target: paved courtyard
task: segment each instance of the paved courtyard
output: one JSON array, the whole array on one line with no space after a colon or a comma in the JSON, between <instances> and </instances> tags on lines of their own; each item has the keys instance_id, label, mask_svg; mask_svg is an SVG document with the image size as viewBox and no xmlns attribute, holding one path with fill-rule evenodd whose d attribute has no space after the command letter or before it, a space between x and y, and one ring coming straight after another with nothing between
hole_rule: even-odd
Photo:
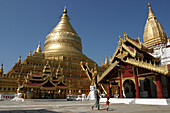
<instances>
[{"instance_id":1,"label":"paved courtyard","mask_svg":"<svg viewBox=\"0 0 170 113\"><path fill-rule=\"evenodd\" d=\"M108 111L106 111L105 106L106 108L105 103L100 103L101 107L101 110L99 111L96 109L95 108L92 112L91 106L93 105L94 101L72 101L58 100L52 101L48 100L40 101L33 101L17 102L12 102L8 100L4 100L6 101L0 101L0 113L107 113L111 112L116 113L170 113L170 105L165 106L151 105L144 105L128 104L130 105L124 104L110 104L110 110Z\"/></svg>"}]
</instances>

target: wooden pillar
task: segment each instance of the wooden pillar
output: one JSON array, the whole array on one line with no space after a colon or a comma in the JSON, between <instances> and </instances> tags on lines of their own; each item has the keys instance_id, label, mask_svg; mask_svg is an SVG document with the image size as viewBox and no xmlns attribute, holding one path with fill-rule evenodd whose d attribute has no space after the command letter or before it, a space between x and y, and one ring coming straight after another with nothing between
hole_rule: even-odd
<instances>
[{"instance_id":1,"label":"wooden pillar","mask_svg":"<svg viewBox=\"0 0 170 113\"><path fill-rule=\"evenodd\" d=\"M123 98L122 86L122 82L121 75L119 75L119 79L120 89L119 98Z\"/></svg>"},{"instance_id":2,"label":"wooden pillar","mask_svg":"<svg viewBox=\"0 0 170 113\"><path fill-rule=\"evenodd\" d=\"M156 82L157 96L157 98L164 98L163 95L162 85L161 80L161 76L157 76L159 75L155 76Z\"/></svg>"},{"instance_id":3,"label":"wooden pillar","mask_svg":"<svg viewBox=\"0 0 170 113\"><path fill-rule=\"evenodd\" d=\"M140 98L140 95L138 82L138 77L135 73L134 78L135 76L135 81L136 93L136 98Z\"/></svg>"},{"instance_id":4,"label":"wooden pillar","mask_svg":"<svg viewBox=\"0 0 170 113\"><path fill-rule=\"evenodd\" d=\"M107 81L107 97L111 98L109 97L111 97L110 94L110 81Z\"/></svg>"}]
</instances>

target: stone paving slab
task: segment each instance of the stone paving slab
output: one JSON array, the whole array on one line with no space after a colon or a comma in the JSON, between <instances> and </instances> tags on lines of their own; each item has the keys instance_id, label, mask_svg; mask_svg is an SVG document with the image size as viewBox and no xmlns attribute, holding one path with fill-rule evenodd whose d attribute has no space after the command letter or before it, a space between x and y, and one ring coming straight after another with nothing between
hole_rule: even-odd
<instances>
[{"instance_id":1,"label":"stone paving slab","mask_svg":"<svg viewBox=\"0 0 170 113\"><path fill-rule=\"evenodd\" d=\"M106 108L105 103L100 103L101 109L99 112L96 108L92 112L91 106L93 105L94 101L64 101L46 102L36 102L32 101L18 102L4 101L0 101L0 113L110 113L108 112L113 113L170 113L170 105L163 105L165 106L159 105L147 105L129 104L110 104L110 108L109 111L106 111Z\"/></svg>"}]
</instances>

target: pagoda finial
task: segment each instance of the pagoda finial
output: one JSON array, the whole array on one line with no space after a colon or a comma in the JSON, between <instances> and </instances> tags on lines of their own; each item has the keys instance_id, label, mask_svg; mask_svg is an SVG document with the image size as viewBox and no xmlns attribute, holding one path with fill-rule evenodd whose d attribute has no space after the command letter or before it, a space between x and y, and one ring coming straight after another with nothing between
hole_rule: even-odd
<instances>
[{"instance_id":1,"label":"pagoda finial","mask_svg":"<svg viewBox=\"0 0 170 113\"><path fill-rule=\"evenodd\" d=\"M41 42L39 40L39 44L36 50L36 52L42 52L41 47Z\"/></svg>"},{"instance_id":2,"label":"pagoda finial","mask_svg":"<svg viewBox=\"0 0 170 113\"><path fill-rule=\"evenodd\" d=\"M19 58L17 62L19 65L21 62L21 56L19 56Z\"/></svg>"},{"instance_id":3,"label":"pagoda finial","mask_svg":"<svg viewBox=\"0 0 170 113\"><path fill-rule=\"evenodd\" d=\"M105 64L108 65L109 63L106 55Z\"/></svg>"},{"instance_id":4,"label":"pagoda finial","mask_svg":"<svg viewBox=\"0 0 170 113\"><path fill-rule=\"evenodd\" d=\"M127 37L128 39L128 36L124 31L124 37L125 41Z\"/></svg>"},{"instance_id":5,"label":"pagoda finial","mask_svg":"<svg viewBox=\"0 0 170 113\"><path fill-rule=\"evenodd\" d=\"M3 74L3 63L1 64L0 73Z\"/></svg>"},{"instance_id":6,"label":"pagoda finial","mask_svg":"<svg viewBox=\"0 0 170 113\"><path fill-rule=\"evenodd\" d=\"M124 37L128 36L127 35L126 32L122 32L124 33Z\"/></svg>"},{"instance_id":7,"label":"pagoda finial","mask_svg":"<svg viewBox=\"0 0 170 113\"><path fill-rule=\"evenodd\" d=\"M148 7L151 7L150 3L148 1Z\"/></svg>"},{"instance_id":8,"label":"pagoda finial","mask_svg":"<svg viewBox=\"0 0 170 113\"><path fill-rule=\"evenodd\" d=\"M148 13L148 19L155 17L156 18L154 14L152 8L151 10L151 5L148 1L149 12Z\"/></svg>"},{"instance_id":9,"label":"pagoda finial","mask_svg":"<svg viewBox=\"0 0 170 113\"><path fill-rule=\"evenodd\" d=\"M137 38L138 42L140 42L140 38L139 37Z\"/></svg>"},{"instance_id":10,"label":"pagoda finial","mask_svg":"<svg viewBox=\"0 0 170 113\"><path fill-rule=\"evenodd\" d=\"M167 41L167 45L170 45L170 41L168 35L167 38L168 36Z\"/></svg>"},{"instance_id":11,"label":"pagoda finial","mask_svg":"<svg viewBox=\"0 0 170 113\"><path fill-rule=\"evenodd\" d=\"M29 56L33 55L31 53L31 49L29 55Z\"/></svg>"},{"instance_id":12,"label":"pagoda finial","mask_svg":"<svg viewBox=\"0 0 170 113\"><path fill-rule=\"evenodd\" d=\"M63 12L64 13L68 14L67 13L67 9L66 4Z\"/></svg>"},{"instance_id":13,"label":"pagoda finial","mask_svg":"<svg viewBox=\"0 0 170 113\"><path fill-rule=\"evenodd\" d=\"M41 42L39 41L38 49L40 46L41 48Z\"/></svg>"},{"instance_id":14,"label":"pagoda finial","mask_svg":"<svg viewBox=\"0 0 170 113\"><path fill-rule=\"evenodd\" d=\"M122 39L120 35L119 36L120 41L122 41Z\"/></svg>"},{"instance_id":15,"label":"pagoda finial","mask_svg":"<svg viewBox=\"0 0 170 113\"><path fill-rule=\"evenodd\" d=\"M120 35L119 36L119 45L123 44L122 43L122 39Z\"/></svg>"}]
</instances>

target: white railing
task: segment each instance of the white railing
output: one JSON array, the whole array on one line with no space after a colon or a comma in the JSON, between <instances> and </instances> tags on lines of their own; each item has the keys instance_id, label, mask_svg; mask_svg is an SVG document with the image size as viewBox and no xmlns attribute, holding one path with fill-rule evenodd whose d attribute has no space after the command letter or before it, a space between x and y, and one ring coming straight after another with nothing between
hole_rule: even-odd
<instances>
[{"instance_id":1,"label":"white railing","mask_svg":"<svg viewBox=\"0 0 170 113\"><path fill-rule=\"evenodd\" d=\"M7 94L1 93L0 95L0 99L13 99L15 96L15 94Z\"/></svg>"}]
</instances>

